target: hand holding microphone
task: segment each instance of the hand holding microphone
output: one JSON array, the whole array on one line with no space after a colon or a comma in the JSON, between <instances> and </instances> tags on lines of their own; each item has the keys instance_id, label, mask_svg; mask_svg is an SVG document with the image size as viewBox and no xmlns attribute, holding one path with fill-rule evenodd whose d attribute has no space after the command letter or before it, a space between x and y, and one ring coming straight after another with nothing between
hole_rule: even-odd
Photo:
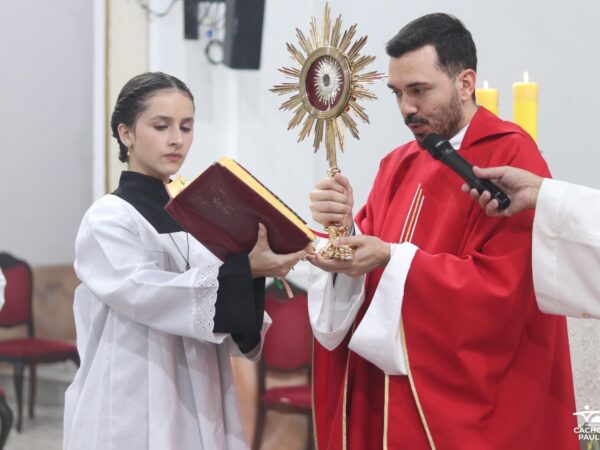
<instances>
[{"instance_id":1,"label":"hand holding microphone","mask_svg":"<svg viewBox=\"0 0 600 450\"><path fill-rule=\"evenodd\" d=\"M490 193L486 192L479 194L474 190L470 189L467 184L463 184L462 191L470 193L472 199L478 202L481 207L489 216L497 216L502 215L509 216L527 209L535 209L539 192L544 178L522 169L508 166L481 168L474 165L473 170L477 177L493 180L511 199L510 206L506 209L498 211L497 202L492 199Z\"/></svg>"},{"instance_id":2,"label":"hand holding microphone","mask_svg":"<svg viewBox=\"0 0 600 450\"><path fill-rule=\"evenodd\" d=\"M422 145L432 156L448 166L463 179L466 181L471 188L476 189L479 195L487 191L491 194L491 199L498 201L498 210L504 210L509 207L511 202L508 196L497 186L489 180L478 178L473 171L473 165L460 156L447 140L434 133L430 133L424 138Z\"/></svg>"}]
</instances>

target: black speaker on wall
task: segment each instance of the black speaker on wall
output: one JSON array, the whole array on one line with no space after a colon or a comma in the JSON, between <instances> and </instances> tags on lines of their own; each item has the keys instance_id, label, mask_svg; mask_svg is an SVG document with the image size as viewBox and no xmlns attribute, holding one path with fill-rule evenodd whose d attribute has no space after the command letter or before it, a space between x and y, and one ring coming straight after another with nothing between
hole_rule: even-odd
<instances>
[{"instance_id":1,"label":"black speaker on wall","mask_svg":"<svg viewBox=\"0 0 600 450\"><path fill-rule=\"evenodd\" d=\"M226 10L225 33L223 63L227 66L236 69L259 69L260 65L263 23L265 0L226 0Z\"/></svg>"}]
</instances>

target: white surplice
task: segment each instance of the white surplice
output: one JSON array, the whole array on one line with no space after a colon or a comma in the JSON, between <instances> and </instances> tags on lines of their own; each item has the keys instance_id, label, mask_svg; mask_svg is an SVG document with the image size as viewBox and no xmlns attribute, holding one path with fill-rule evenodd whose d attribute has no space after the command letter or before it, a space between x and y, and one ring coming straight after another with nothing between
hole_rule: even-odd
<instances>
[{"instance_id":1,"label":"white surplice","mask_svg":"<svg viewBox=\"0 0 600 450\"><path fill-rule=\"evenodd\" d=\"M82 283L76 290L74 307L81 366L66 393L64 431L64 448L70 450L144 450L191 449L196 450L247 449L230 363L230 355L242 355L229 334L214 334L212 330L218 284L217 277L220 261L195 239L189 236L189 261L192 268L184 272L184 257L187 253L187 241L185 232L160 234L131 204L112 194L99 199L84 216L77 238L75 269ZM257 346L249 357L257 357L260 350ZM265 316L264 332L269 322Z\"/></svg>"},{"instance_id":2,"label":"white surplice","mask_svg":"<svg viewBox=\"0 0 600 450\"><path fill-rule=\"evenodd\" d=\"M539 308L544 312L575 317L589 317L600 318L600 191L556 180L544 179L538 196L533 229L533 246L532 253L534 285Z\"/></svg>"}]
</instances>

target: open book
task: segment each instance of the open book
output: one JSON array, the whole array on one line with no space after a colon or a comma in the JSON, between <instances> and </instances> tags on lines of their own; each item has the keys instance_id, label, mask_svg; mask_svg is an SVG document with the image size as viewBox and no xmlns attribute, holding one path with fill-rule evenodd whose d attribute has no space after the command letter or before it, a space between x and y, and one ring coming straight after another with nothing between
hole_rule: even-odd
<instances>
[{"instance_id":1,"label":"open book","mask_svg":"<svg viewBox=\"0 0 600 450\"><path fill-rule=\"evenodd\" d=\"M203 244L220 259L224 261L232 255L250 252L256 243L259 221L267 227L267 236L270 246L274 252L279 254L295 252L303 249L316 237L303 220L239 164L229 158L223 158L213 164L192 181L187 183L179 176L166 186L171 198L164 209L188 232Z\"/></svg>"}]
</instances>

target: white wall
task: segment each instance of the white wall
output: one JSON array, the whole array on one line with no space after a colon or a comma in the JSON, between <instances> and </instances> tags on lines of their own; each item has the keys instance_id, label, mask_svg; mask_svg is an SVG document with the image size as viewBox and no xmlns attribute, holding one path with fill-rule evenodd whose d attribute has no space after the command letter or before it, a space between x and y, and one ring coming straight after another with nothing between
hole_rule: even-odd
<instances>
[{"instance_id":1,"label":"white wall","mask_svg":"<svg viewBox=\"0 0 600 450\"><path fill-rule=\"evenodd\" d=\"M2 136L0 155L0 251L9 251L28 260L35 265L72 264L74 238L80 220L92 197L92 111L93 5L91 1L71 0L4 1L0 2L0 59L2 66L0 73L0 132Z\"/></svg>"}]
</instances>

